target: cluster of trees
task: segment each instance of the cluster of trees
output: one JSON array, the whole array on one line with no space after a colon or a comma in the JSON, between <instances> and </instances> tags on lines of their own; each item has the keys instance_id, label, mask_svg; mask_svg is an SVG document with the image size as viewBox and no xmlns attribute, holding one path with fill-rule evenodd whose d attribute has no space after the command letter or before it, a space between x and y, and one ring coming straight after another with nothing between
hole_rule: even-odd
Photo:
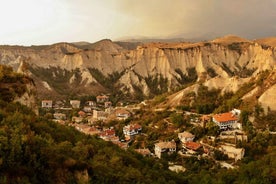
<instances>
[{"instance_id":1,"label":"cluster of trees","mask_svg":"<svg viewBox=\"0 0 276 184\"><path fill-rule=\"evenodd\" d=\"M6 101L11 101L15 99L15 97L19 97L23 95L27 90L26 84L28 84L33 83L32 79L31 79L28 77L18 73L14 72L12 68L8 66L2 65L0 65L0 89L1 87L0 94L1 98Z\"/></svg>"},{"instance_id":2,"label":"cluster of trees","mask_svg":"<svg viewBox=\"0 0 276 184\"><path fill-rule=\"evenodd\" d=\"M154 76L149 76L145 78L145 81L149 88L150 92L150 97L153 97L155 95L159 95L168 91L168 79L166 78L161 74L157 74Z\"/></svg>"},{"instance_id":3,"label":"cluster of trees","mask_svg":"<svg viewBox=\"0 0 276 184\"><path fill-rule=\"evenodd\" d=\"M182 100L182 105L178 107L183 110L194 111L195 111L200 114L208 114L213 112L220 104L219 97L221 96L220 94L220 90L214 89L209 90L208 87L205 86L201 84L198 89L197 94L193 92L190 93L185 96Z\"/></svg>"},{"instance_id":4,"label":"cluster of trees","mask_svg":"<svg viewBox=\"0 0 276 184\"><path fill-rule=\"evenodd\" d=\"M191 67L193 68L187 68L187 74L184 74L182 70L179 68L175 69L175 71L180 77L181 78L176 77L176 80L182 85L183 85L194 82L196 81L198 77L195 67Z\"/></svg>"},{"instance_id":5,"label":"cluster of trees","mask_svg":"<svg viewBox=\"0 0 276 184\"><path fill-rule=\"evenodd\" d=\"M75 80L76 78L79 82L80 80L79 68L73 71L68 71L64 69L57 67L51 67L47 68L39 67L31 67L31 65L28 69L36 76L37 76L44 81L45 81L58 92L61 94L71 95L68 92L71 90L67 90L71 88L71 84L69 84L69 81L72 76L75 75Z\"/></svg>"}]
</instances>

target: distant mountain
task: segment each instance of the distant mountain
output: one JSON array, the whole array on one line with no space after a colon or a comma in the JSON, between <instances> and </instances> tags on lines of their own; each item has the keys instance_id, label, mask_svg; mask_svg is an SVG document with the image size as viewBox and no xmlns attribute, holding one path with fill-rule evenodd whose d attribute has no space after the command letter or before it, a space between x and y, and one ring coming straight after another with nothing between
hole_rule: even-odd
<instances>
[{"instance_id":1,"label":"distant mountain","mask_svg":"<svg viewBox=\"0 0 276 184\"><path fill-rule=\"evenodd\" d=\"M176 90L187 84L201 83L211 88L219 88L225 91L237 91L241 85L250 80L257 77L260 73L267 70L271 72L275 70L276 56L276 50L274 45L273 45L275 38L271 38L256 40L247 40L233 35L230 35L210 41L193 43L189 42L152 42L148 43L134 42L114 42L107 39L94 43L83 42L73 43L62 43L46 46L21 47L19 46L0 46L0 63L12 66L17 70L29 74L35 81L40 98L51 98L72 95L96 95L102 93L108 93L113 94L118 98L141 99L170 91Z\"/></svg>"}]
</instances>

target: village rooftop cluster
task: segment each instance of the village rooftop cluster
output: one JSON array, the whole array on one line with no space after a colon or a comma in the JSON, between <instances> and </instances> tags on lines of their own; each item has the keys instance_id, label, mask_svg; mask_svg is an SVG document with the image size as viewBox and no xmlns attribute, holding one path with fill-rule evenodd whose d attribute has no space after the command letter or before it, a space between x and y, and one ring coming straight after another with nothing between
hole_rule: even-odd
<instances>
[{"instance_id":1,"label":"village rooftop cluster","mask_svg":"<svg viewBox=\"0 0 276 184\"><path fill-rule=\"evenodd\" d=\"M178 132L178 140L160 140L155 143L153 151L146 147L135 149L137 152L145 156L154 156L161 159L164 154L169 155L175 153L185 157L195 156L200 157L213 157L215 151L218 150L227 156L235 162L242 159L245 153L244 148L237 148L235 143L238 141L247 141L247 136L242 130L242 126L239 122L239 118L241 111L237 109L233 109L232 111L219 114L207 115L198 115L199 118L191 119L191 123L195 126L203 126L210 122L214 123L219 128L220 132L219 137L208 136L208 138L195 141L196 136L189 131ZM99 122L107 122L114 119L125 121L136 113L133 109L139 110L140 106L124 107L120 105L117 107L113 107L107 95L96 96L96 101L86 101L82 107L79 100L70 100L71 107L66 107L60 102L53 103L51 100L42 100L42 108L47 109L54 109L53 116L53 120L62 124L74 127L78 130L86 134L92 135L96 135L100 138L106 141L110 141L124 149L128 149L130 143L135 141L135 136L143 133L143 129L141 125L131 122L123 127L124 138L120 139L113 127L99 126ZM77 110L77 114L73 115L68 119L70 116L65 112ZM234 167L231 164L223 163L224 167L230 168ZM213 143L220 139L220 144L216 145ZM188 114L191 112L183 112Z\"/></svg>"}]
</instances>

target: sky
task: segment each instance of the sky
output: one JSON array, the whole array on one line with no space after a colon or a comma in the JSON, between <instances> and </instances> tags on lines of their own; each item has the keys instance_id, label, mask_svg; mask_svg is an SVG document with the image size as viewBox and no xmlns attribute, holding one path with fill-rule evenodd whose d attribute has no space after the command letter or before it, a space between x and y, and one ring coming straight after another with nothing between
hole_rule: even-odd
<instances>
[{"instance_id":1,"label":"sky","mask_svg":"<svg viewBox=\"0 0 276 184\"><path fill-rule=\"evenodd\" d=\"M36 45L51 44L59 42L74 42L81 41L94 42L104 39L121 40L126 39L149 38L159 38L210 39L230 34L237 35L249 39L276 36L276 0L0 0L0 44L17 45Z\"/></svg>"}]
</instances>

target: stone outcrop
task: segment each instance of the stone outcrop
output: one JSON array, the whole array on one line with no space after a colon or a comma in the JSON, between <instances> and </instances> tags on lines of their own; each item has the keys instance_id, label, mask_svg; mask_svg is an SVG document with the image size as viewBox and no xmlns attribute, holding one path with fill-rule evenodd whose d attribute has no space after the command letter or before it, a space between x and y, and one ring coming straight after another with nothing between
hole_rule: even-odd
<instances>
[{"instance_id":1,"label":"stone outcrop","mask_svg":"<svg viewBox=\"0 0 276 184\"><path fill-rule=\"evenodd\" d=\"M111 89L115 87L125 93L134 93L138 90L146 95L154 93L154 88L158 88L159 92L169 91L177 87L192 81L199 81L210 87L216 88L220 88L226 91L236 91L240 85L247 81L252 77L257 75L262 71L267 70L271 70L275 67L276 59L276 51L275 47L251 41L234 36L228 36L208 42L190 43L152 43L142 44L135 49L128 50L115 43L110 40L103 40L93 44L83 46L66 43L60 43L48 46L34 46L30 47L10 46L0 46L0 64L7 64L12 66L16 69L27 72L41 82L43 81L44 90L52 90L57 92L55 81L60 82L58 79L63 78L63 82L69 84L66 86L70 89L70 87L81 88L81 92L90 91L97 92L104 91L112 83ZM153 86L154 82L161 83ZM51 77L44 75L50 75L49 72L52 72Z\"/></svg>"}]
</instances>

